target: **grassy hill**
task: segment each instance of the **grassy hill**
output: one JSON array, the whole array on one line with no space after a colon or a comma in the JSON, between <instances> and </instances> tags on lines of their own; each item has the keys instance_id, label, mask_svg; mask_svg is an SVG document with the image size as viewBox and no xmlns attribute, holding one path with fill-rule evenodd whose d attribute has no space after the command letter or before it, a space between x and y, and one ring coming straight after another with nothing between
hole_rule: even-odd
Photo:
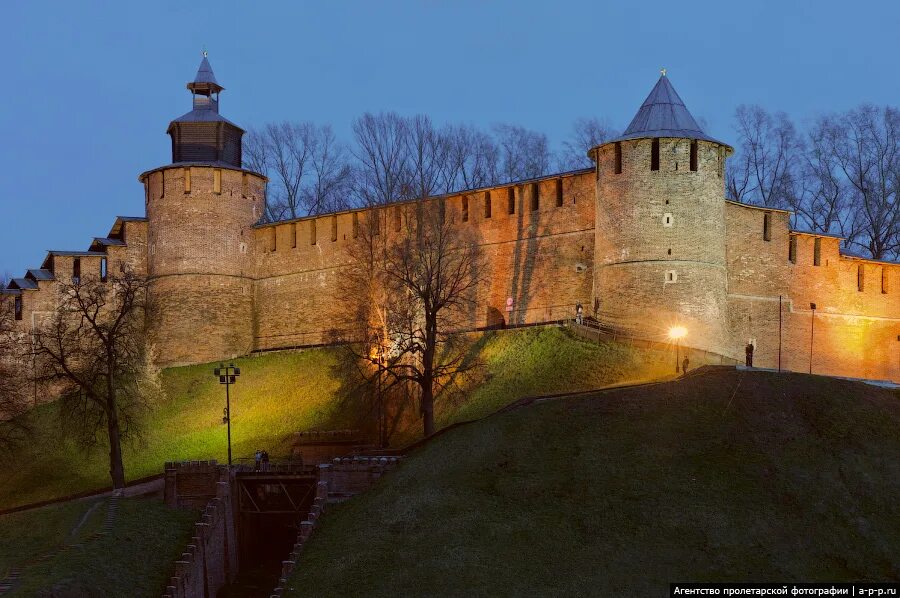
<instances>
[{"instance_id":1,"label":"grassy hill","mask_svg":"<svg viewBox=\"0 0 900 598\"><path fill-rule=\"evenodd\" d=\"M19 577L8 596L159 596L175 560L189 539L197 516L196 512L168 508L157 498L132 498L119 500L114 512L110 514L110 499L80 500L0 517L0 581L13 568L19 569ZM103 530L104 524L110 527L102 537L94 534Z\"/></svg>"},{"instance_id":2,"label":"grassy hill","mask_svg":"<svg viewBox=\"0 0 900 598\"><path fill-rule=\"evenodd\" d=\"M453 430L422 446L376 488L329 511L304 552L289 585L291 596L552 595L591 596L664 596L671 581L777 581L900 580L900 393L857 383L796 374L747 373L717 370L676 382L604 392L584 398L548 401L500 414Z\"/></svg>"},{"instance_id":3,"label":"grassy hill","mask_svg":"<svg viewBox=\"0 0 900 598\"><path fill-rule=\"evenodd\" d=\"M572 336L562 329L550 327L499 332L473 336L472 354L484 364L481 374L452 396L439 397L435 415L439 426L485 415L525 395L593 388L628 380L657 378L671 373L672 351L637 349L616 342L589 343ZM262 354L236 360L243 372L232 394L232 428L235 457L252 455L256 448L267 448L273 455L286 454L291 433L302 430L339 428L359 424L358 405L346 401L347 390L342 375L345 357L340 348ZM125 446L125 467L129 480L161 473L165 460L212 459L226 460L225 430L221 420L225 393L212 374L212 365L166 369L161 375L166 399L151 406L142 420L142 435ZM0 510L108 486L106 450L102 443L89 449L77 444L60 419L53 403L38 407L28 416L36 432L34 439L13 455L0 455ZM418 437L421 428L414 417L404 422L393 441L400 444Z\"/></svg>"}]
</instances>

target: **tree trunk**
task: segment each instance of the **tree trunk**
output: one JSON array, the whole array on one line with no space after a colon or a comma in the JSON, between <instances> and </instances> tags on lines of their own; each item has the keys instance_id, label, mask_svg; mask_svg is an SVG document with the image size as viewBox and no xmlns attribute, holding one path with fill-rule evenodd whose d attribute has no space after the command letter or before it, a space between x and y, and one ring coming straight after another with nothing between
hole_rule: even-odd
<instances>
[{"instance_id":1,"label":"tree trunk","mask_svg":"<svg viewBox=\"0 0 900 598\"><path fill-rule=\"evenodd\" d=\"M434 432L434 407L433 386L431 382L431 376L426 376L423 380L421 406L422 412L424 437L430 437Z\"/></svg>"},{"instance_id":2,"label":"tree trunk","mask_svg":"<svg viewBox=\"0 0 900 598\"><path fill-rule=\"evenodd\" d=\"M117 408L115 397L111 389L110 394L107 398L107 425L109 448L109 463L110 467L109 472L112 480L114 495L125 488L125 478L124 467L122 458L121 439Z\"/></svg>"}]
</instances>

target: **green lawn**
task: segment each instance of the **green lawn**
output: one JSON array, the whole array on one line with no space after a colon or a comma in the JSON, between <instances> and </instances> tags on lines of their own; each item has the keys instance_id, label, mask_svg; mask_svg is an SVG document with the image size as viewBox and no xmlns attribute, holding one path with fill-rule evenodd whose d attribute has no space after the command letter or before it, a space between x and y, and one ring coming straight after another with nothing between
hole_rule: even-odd
<instances>
[{"instance_id":1,"label":"green lawn","mask_svg":"<svg viewBox=\"0 0 900 598\"><path fill-rule=\"evenodd\" d=\"M483 416L525 395L593 388L628 380L659 377L671 371L672 354L668 351L637 349L613 342L591 343L577 339L564 330L550 327L474 335L472 353L484 364L479 376L453 395L439 398L435 412L438 426ZM345 354L339 349L315 349L264 354L236 360L242 371L232 397L232 431L235 456L251 456L256 448L267 448L273 455L286 454L292 432L314 428L332 429L359 425L359 407L344 400L347 389L340 375ZM212 365L165 369L162 376L166 399L152 406L142 422L143 434L125 447L125 466L128 480L161 473L166 460L226 459L225 428L221 421L225 392L212 375ZM34 439L13 455L0 455L0 510L108 486L106 447L101 445L89 450L77 444L58 417L55 403L39 407L29 415L37 432ZM403 421L393 442L402 443L418 438L421 424L413 417Z\"/></svg>"},{"instance_id":2,"label":"green lawn","mask_svg":"<svg viewBox=\"0 0 900 598\"><path fill-rule=\"evenodd\" d=\"M111 531L97 538L91 535L101 530L109 508L109 498L75 501L0 517L0 580L14 567L20 569L20 579L8 596L159 596L175 560L186 545L197 517L197 512L169 509L157 498L131 498L119 500Z\"/></svg>"},{"instance_id":3,"label":"green lawn","mask_svg":"<svg viewBox=\"0 0 900 598\"><path fill-rule=\"evenodd\" d=\"M449 432L417 450L371 491L329 510L304 552L289 585L292 596L663 596L671 581L779 581L900 580L900 394L858 383L794 374L743 373L732 370L693 376L681 382L609 391L592 397L544 402L485 419Z\"/></svg>"}]
</instances>

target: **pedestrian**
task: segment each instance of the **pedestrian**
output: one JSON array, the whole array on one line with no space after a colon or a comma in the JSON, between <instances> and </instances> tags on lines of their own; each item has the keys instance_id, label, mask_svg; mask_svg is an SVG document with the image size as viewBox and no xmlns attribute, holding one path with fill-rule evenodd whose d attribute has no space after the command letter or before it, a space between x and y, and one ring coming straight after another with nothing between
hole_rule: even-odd
<instances>
[{"instance_id":1,"label":"pedestrian","mask_svg":"<svg viewBox=\"0 0 900 598\"><path fill-rule=\"evenodd\" d=\"M259 471L260 469L262 458L262 451L258 448L255 453L255 471Z\"/></svg>"},{"instance_id":2,"label":"pedestrian","mask_svg":"<svg viewBox=\"0 0 900 598\"><path fill-rule=\"evenodd\" d=\"M576 322L579 326L583 324L583 307L581 303L580 302L576 304Z\"/></svg>"},{"instance_id":3,"label":"pedestrian","mask_svg":"<svg viewBox=\"0 0 900 598\"><path fill-rule=\"evenodd\" d=\"M753 367L753 358L754 346L749 340L745 348L746 362L746 367Z\"/></svg>"},{"instance_id":4,"label":"pedestrian","mask_svg":"<svg viewBox=\"0 0 900 598\"><path fill-rule=\"evenodd\" d=\"M685 356L682 363L682 373L685 374L688 372L689 364L689 359L687 355L685 355Z\"/></svg>"},{"instance_id":5,"label":"pedestrian","mask_svg":"<svg viewBox=\"0 0 900 598\"><path fill-rule=\"evenodd\" d=\"M261 459L262 463L263 471L268 471L269 469L269 456L268 452L264 450L265 451L262 451Z\"/></svg>"}]
</instances>

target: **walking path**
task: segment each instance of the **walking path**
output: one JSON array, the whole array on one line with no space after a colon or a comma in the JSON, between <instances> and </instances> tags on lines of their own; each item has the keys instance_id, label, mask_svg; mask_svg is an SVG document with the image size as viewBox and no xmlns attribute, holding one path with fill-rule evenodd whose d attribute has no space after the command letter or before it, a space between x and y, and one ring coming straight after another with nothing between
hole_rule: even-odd
<instances>
[{"instance_id":1,"label":"walking path","mask_svg":"<svg viewBox=\"0 0 900 598\"><path fill-rule=\"evenodd\" d=\"M24 572L33 567L49 561L58 555L66 551L83 548L86 544L96 541L109 534L113 529L117 518L119 496L110 495L106 500L107 510L101 527L93 533L73 542L59 545L48 551L28 559L11 567L4 578L0 579L0 596L8 593L15 589ZM92 506L70 532L68 537L74 539L82 527L99 505L104 503L98 502L97 505Z\"/></svg>"}]
</instances>

